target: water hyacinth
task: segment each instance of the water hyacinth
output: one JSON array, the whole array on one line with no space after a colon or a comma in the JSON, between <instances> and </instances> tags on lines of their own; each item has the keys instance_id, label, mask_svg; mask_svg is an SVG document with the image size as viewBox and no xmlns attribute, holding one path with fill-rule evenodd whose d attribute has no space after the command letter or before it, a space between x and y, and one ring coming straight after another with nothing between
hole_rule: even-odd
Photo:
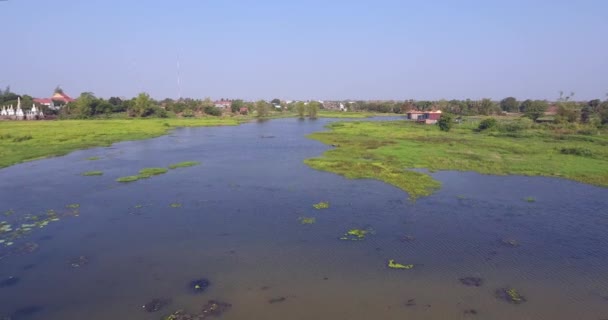
<instances>
[{"instance_id":1,"label":"water hyacinth","mask_svg":"<svg viewBox=\"0 0 608 320\"><path fill-rule=\"evenodd\" d=\"M325 209L329 208L329 203L327 202L320 202L318 203L313 205L314 208L318 210Z\"/></svg>"},{"instance_id":2,"label":"water hyacinth","mask_svg":"<svg viewBox=\"0 0 608 320\"><path fill-rule=\"evenodd\" d=\"M172 169L182 168L196 166L200 164L200 162L192 161L185 161L187 162L182 162L174 164L169 165L169 168Z\"/></svg>"},{"instance_id":3,"label":"water hyacinth","mask_svg":"<svg viewBox=\"0 0 608 320\"><path fill-rule=\"evenodd\" d=\"M297 219L302 223L300 224L314 224L316 222L316 218L312 217L301 217Z\"/></svg>"},{"instance_id":4,"label":"water hyacinth","mask_svg":"<svg viewBox=\"0 0 608 320\"><path fill-rule=\"evenodd\" d=\"M352 229L348 231L339 239L342 240L359 241L364 240L367 236L369 234L373 234L372 230L368 229Z\"/></svg>"},{"instance_id":5,"label":"water hyacinth","mask_svg":"<svg viewBox=\"0 0 608 320\"><path fill-rule=\"evenodd\" d=\"M414 265L412 264L408 264L406 265L395 262L395 260L394 259L390 259L388 262L388 268L395 269L409 270L414 268Z\"/></svg>"}]
</instances>

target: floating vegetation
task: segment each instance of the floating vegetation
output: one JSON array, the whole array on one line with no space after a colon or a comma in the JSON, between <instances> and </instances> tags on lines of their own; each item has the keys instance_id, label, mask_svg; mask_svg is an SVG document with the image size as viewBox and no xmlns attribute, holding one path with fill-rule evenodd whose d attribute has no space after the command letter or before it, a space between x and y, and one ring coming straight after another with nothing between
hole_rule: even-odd
<instances>
[{"instance_id":1,"label":"floating vegetation","mask_svg":"<svg viewBox=\"0 0 608 320\"><path fill-rule=\"evenodd\" d=\"M51 222L55 222L60 220L58 213L53 210L49 210L44 214L37 215L27 214L19 217L11 222L7 221L0 221L0 245L4 245L6 247L13 246L17 240L28 235L36 229L40 229L48 226ZM26 243L11 251L12 254L19 254L32 252L39 248L37 244L30 242L31 243ZM64 216L74 215L74 211L68 211L61 214Z\"/></svg>"},{"instance_id":2,"label":"floating vegetation","mask_svg":"<svg viewBox=\"0 0 608 320\"><path fill-rule=\"evenodd\" d=\"M201 312L197 314L189 314L183 310L179 310L170 315L162 318L164 320L198 320L205 319L208 317L219 317L225 312L229 310L232 306L231 304L214 300L210 300L207 304L203 306Z\"/></svg>"},{"instance_id":3,"label":"floating vegetation","mask_svg":"<svg viewBox=\"0 0 608 320\"><path fill-rule=\"evenodd\" d=\"M474 277L463 277L465 278L460 278L459 280L463 285L473 287L479 287L483 285L483 280L482 278Z\"/></svg>"},{"instance_id":4,"label":"floating vegetation","mask_svg":"<svg viewBox=\"0 0 608 320\"><path fill-rule=\"evenodd\" d=\"M534 197L528 197L524 199L525 201L529 203L533 203L537 201L536 200Z\"/></svg>"},{"instance_id":5,"label":"floating vegetation","mask_svg":"<svg viewBox=\"0 0 608 320\"><path fill-rule=\"evenodd\" d=\"M3 213L5 217L6 215L7 217L12 215L13 213L14 215L14 210L10 209L11 210L8 210Z\"/></svg>"},{"instance_id":6,"label":"floating vegetation","mask_svg":"<svg viewBox=\"0 0 608 320\"><path fill-rule=\"evenodd\" d=\"M343 235L340 239L341 240L360 241L365 239L368 234L373 234L372 230L366 229L351 229Z\"/></svg>"},{"instance_id":7,"label":"floating vegetation","mask_svg":"<svg viewBox=\"0 0 608 320\"><path fill-rule=\"evenodd\" d=\"M87 158L85 159L91 161L96 161L101 159L100 157L96 156Z\"/></svg>"},{"instance_id":8,"label":"floating vegetation","mask_svg":"<svg viewBox=\"0 0 608 320\"><path fill-rule=\"evenodd\" d=\"M318 203L313 205L314 208L318 210L325 209L329 208L329 203L327 202L320 202Z\"/></svg>"},{"instance_id":9,"label":"floating vegetation","mask_svg":"<svg viewBox=\"0 0 608 320\"><path fill-rule=\"evenodd\" d=\"M395 260L391 259L388 262L388 267L392 269L400 269L409 270L414 268L414 266L413 264L409 264L405 265L404 264L396 263Z\"/></svg>"},{"instance_id":10,"label":"floating vegetation","mask_svg":"<svg viewBox=\"0 0 608 320\"><path fill-rule=\"evenodd\" d=\"M124 183L134 182L140 179L140 176L124 176L126 177L121 177L116 179L115 181L119 182Z\"/></svg>"},{"instance_id":11,"label":"floating vegetation","mask_svg":"<svg viewBox=\"0 0 608 320\"><path fill-rule=\"evenodd\" d=\"M287 300L287 298L283 296L275 298L273 298L268 300L268 303L271 304L279 303L283 302Z\"/></svg>"},{"instance_id":12,"label":"floating vegetation","mask_svg":"<svg viewBox=\"0 0 608 320\"><path fill-rule=\"evenodd\" d=\"M6 279L0 281L0 288L2 288L14 286L20 282L20 278L12 276L11 276Z\"/></svg>"},{"instance_id":13,"label":"floating vegetation","mask_svg":"<svg viewBox=\"0 0 608 320\"><path fill-rule=\"evenodd\" d=\"M84 176L102 176L103 174L103 172L101 171L88 171L81 174Z\"/></svg>"},{"instance_id":14,"label":"floating vegetation","mask_svg":"<svg viewBox=\"0 0 608 320\"><path fill-rule=\"evenodd\" d=\"M32 253L38 250L39 246L37 243L31 242L27 242L17 247L12 250L12 253L17 255L26 254Z\"/></svg>"},{"instance_id":15,"label":"floating vegetation","mask_svg":"<svg viewBox=\"0 0 608 320\"><path fill-rule=\"evenodd\" d=\"M416 306L416 302L415 299L409 299L405 304L406 307L409 307Z\"/></svg>"},{"instance_id":16,"label":"floating vegetation","mask_svg":"<svg viewBox=\"0 0 608 320\"><path fill-rule=\"evenodd\" d=\"M316 218L312 217L301 217L297 219L301 222L300 223L305 225L314 224L316 222Z\"/></svg>"},{"instance_id":17,"label":"floating vegetation","mask_svg":"<svg viewBox=\"0 0 608 320\"><path fill-rule=\"evenodd\" d=\"M164 174L168 172L168 169L164 168L145 168L139 171L139 175L140 179L147 178L149 178L153 176Z\"/></svg>"},{"instance_id":18,"label":"floating vegetation","mask_svg":"<svg viewBox=\"0 0 608 320\"><path fill-rule=\"evenodd\" d=\"M467 309L466 311L465 309L463 313L466 315L477 315L478 313L479 312L475 309Z\"/></svg>"},{"instance_id":19,"label":"floating vegetation","mask_svg":"<svg viewBox=\"0 0 608 320\"><path fill-rule=\"evenodd\" d=\"M523 303L527 301L525 297L520 294L516 289L510 288L502 288L497 290L496 291L496 296L497 298L508 302L514 304L519 304Z\"/></svg>"},{"instance_id":20,"label":"floating vegetation","mask_svg":"<svg viewBox=\"0 0 608 320\"><path fill-rule=\"evenodd\" d=\"M166 306L170 304L172 302L168 299L160 298L156 298L151 300L143 305L142 306L143 310L150 313L157 312L164 308Z\"/></svg>"},{"instance_id":21,"label":"floating vegetation","mask_svg":"<svg viewBox=\"0 0 608 320\"><path fill-rule=\"evenodd\" d=\"M80 204L70 204L65 206L67 207L65 208L76 209L80 208Z\"/></svg>"},{"instance_id":22,"label":"floating vegetation","mask_svg":"<svg viewBox=\"0 0 608 320\"><path fill-rule=\"evenodd\" d=\"M519 247L520 245L519 241L515 239L507 238L505 238L501 240L501 243L506 246L513 247Z\"/></svg>"},{"instance_id":23,"label":"floating vegetation","mask_svg":"<svg viewBox=\"0 0 608 320\"><path fill-rule=\"evenodd\" d=\"M174 203L170 204L170 207L173 208L181 208L182 206L182 204L180 203Z\"/></svg>"},{"instance_id":24,"label":"floating vegetation","mask_svg":"<svg viewBox=\"0 0 608 320\"><path fill-rule=\"evenodd\" d=\"M182 162L174 164L169 165L169 168L172 169L182 168L196 166L200 164L200 162L192 161L185 161L187 162Z\"/></svg>"},{"instance_id":25,"label":"floating vegetation","mask_svg":"<svg viewBox=\"0 0 608 320\"><path fill-rule=\"evenodd\" d=\"M139 209L144 207L143 206L142 204L138 204L134 206L135 209Z\"/></svg>"},{"instance_id":26,"label":"floating vegetation","mask_svg":"<svg viewBox=\"0 0 608 320\"><path fill-rule=\"evenodd\" d=\"M201 293L205 291L210 285L210 283L207 279L203 278L203 279L194 280L190 282L189 286L190 290L194 293Z\"/></svg>"},{"instance_id":27,"label":"floating vegetation","mask_svg":"<svg viewBox=\"0 0 608 320\"><path fill-rule=\"evenodd\" d=\"M85 266L89 264L89 258L86 256L81 256L74 258L69 261L69 265L73 268L80 268Z\"/></svg>"}]
</instances>

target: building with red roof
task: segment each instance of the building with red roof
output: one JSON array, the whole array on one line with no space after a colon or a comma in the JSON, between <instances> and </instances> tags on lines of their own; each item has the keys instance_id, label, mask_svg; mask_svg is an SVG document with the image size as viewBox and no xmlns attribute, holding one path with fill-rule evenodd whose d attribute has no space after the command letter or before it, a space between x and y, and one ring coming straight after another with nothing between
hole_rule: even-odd
<instances>
[{"instance_id":1,"label":"building with red roof","mask_svg":"<svg viewBox=\"0 0 608 320\"><path fill-rule=\"evenodd\" d=\"M52 97L48 98L40 98L34 99L34 102L39 104L42 105L47 106L52 109L55 109L68 103L76 100L72 98L68 95L62 92L55 92Z\"/></svg>"}]
</instances>

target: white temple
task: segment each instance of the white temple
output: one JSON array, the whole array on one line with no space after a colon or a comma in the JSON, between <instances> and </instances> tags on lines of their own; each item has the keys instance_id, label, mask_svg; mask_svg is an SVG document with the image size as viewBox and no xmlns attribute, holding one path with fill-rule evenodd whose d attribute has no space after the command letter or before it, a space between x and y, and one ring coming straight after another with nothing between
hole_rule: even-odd
<instances>
[{"instance_id":1,"label":"white temple","mask_svg":"<svg viewBox=\"0 0 608 320\"><path fill-rule=\"evenodd\" d=\"M15 110L12 105L8 106L2 106L2 109L0 111L0 120L32 120L43 119L44 117L43 111L37 108L34 103L31 109L24 112L21 107L20 97L18 97L17 106Z\"/></svg>"}]
</instances>

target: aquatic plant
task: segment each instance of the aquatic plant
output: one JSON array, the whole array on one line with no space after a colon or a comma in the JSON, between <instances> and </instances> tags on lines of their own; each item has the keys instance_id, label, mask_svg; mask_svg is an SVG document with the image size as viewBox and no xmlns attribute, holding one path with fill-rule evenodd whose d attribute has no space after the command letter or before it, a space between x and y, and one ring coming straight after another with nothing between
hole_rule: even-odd
<instances>
[{"instance_id":1,"label":"aquatic plant","mask_svg":"<svg viewBox=\"0 0 608 320\"><path fill-rule=\"evenodd\" d=\"M86 158L86 160L93 161L100 160L100 157L96 156L92 157Z\"/></svg>"},{"instance_id":2,"label":"aquatic plant","mask_svg":"<svg viewBox=\"0 0 608 320\"><path fill-rule=\"evenodd\" d=\"M80 208L80 204L70 204L65 206L67 207L65 208L76 209Z\"/></svg>"},{"instance_id":3,"label":"aquatic plant","mask_svg":"<svg viewBox=\"0 0 608 320\"><path fill-rule=\"evenodd\" d=\"M89 264L89 258L86 256L80 256L75 258L74 258L69 261L69 265L73 268L80 268Z\"/></svg>"},{"instance_id":4,"label":"aquatic plant","mask_svg":"<svg viewBox=\"0 0 608 320\"><path fill-rule=\"evenodd\" d=\"M516 289L512 288L502 288L497 290L496 291L496 296L497 298L508 302L514 304L519 304L523 303L527 301L527 299L519 293Z\"/></svg>"},{"instance_id":5,"label":"aquatic plant","mask_svg":"<svg viewBox=\"0 0 608 320\"><path fill-rule=\"evenodd\" d=\"M151 300L143 305L142 304L142 309L150 313L157 312L159 311L171 303L170 299L160 298L156 298Z\"/></svg>"},{"instance_id":6,"label":"aquatic plant","mask_svg":"<svg viewBox=\"0 0 608 320\"><path fill-rule=\"evenodd\" d=\"M189 287L192 292L195 293L201 293L205 291L210 285L210 281L204 278L203 278L201 279L193 280L189 283Z\"/></svg>"},{"instance_id":7,"label":"aquatic plant","mask_svg":"<svg viewBox=\"0 0 608 320\"><path fill-rule=\"evenodd\" d=\"M30 234L35 229L41 229L53 222L59 221L59 215L54 210L50 210L45 214L35 215L27 214L17 218L12 223L5 221L0 222L0 243L6 247L14 245L14 241ZM37 244L29 242L9 252L13 254L27 253L27 251L32 251L37 248ZM66 211L65 215L74 215L72 211Z\"/></svg>"},{"instance_id":8,"label":"aquatic plant","mask_svg":"<svg viewBox=\"0 0 608 320\"><path fill-rule=\"evenodd\" d=\"M182 206L182 204L180 203L174 203L170 204L170 207L173 208L181 208Z\"/></svg>"},{"instance_id":9,"label":"aquatic plant","mask_svg":"<svg viewBox=\"0 0 608 320\"><path fill-rule=\"evenodd\" d=\"M530 203L532 203L536 202L536 199L533 197L528 197L524 199L526 201Z\"/></svg>"},{"instance_id":10,"label":"aquatic plant","mask_svg":"<svg viewBox=\"0 0 608 320\"><path fill-rule=\"evenodd\" d=\"M88 171L81 174L84 176L102 176L103 174L103 172L101 171Z\"/></svg>"},{"instance_id":11,"label":"aquatic plant","mask_svg":"<svg viewBox=\"0 0 608 320\"><path fill-rule=\"evenodd\" d=\"M20 282L20 278L12 276L0 281L0 288L8 287L13 286Z\"/></svg>"},{"instance_id":12,"label":"aquatic plant","mask_svg":"<svg viewBox=\"0 0 608 320\"><path fill-rule=\"evenodd\" d=\"M14 214L14 210L10 209L8 210L3 213L5 217L6 216L9 216L13 214Z\"/></svg>"},{"instance_id":13,"label":"aquatic plant","mask_svg":"<svg viewBox=\"0 0 608 320\"><path fill-rule=\"evenodd\" d=\"M129 176L121 177L116 179L117 182L125 183L134 182L140 179L140 176L136 176L138 175L134 176Z\"/></svg>"},{"instance_id":14,"label":"aquatic plant","mask_svg":"<svg viewBox=\"0 0 608 320\"><path fill-rule=\"evenodd\" d=\"M395 260L391 259L388 262L388 267L392 269L400 269L409 270L414 268L414 266L413 264L409 264L405 265L404 264L396 263Z\"/></svg>"},{"instance_id":15,"label":"aquatic plant","mask_svg":"<svg viewBox=\"0 0 608 320\"><path fill-rule=\"evenodd\" d=\"M371 233L371 230L367 229L352 229L348 231L341 237L340 236L340 240L345 240L358 241L363 240L365 239L367 235Z\"/></svg>"},{"instance_id":16,"label":"aquatic plant","mask_svg":"<svg viewBox=\"0 0 608 320\"><path fill-rule=\"evenodd\" d=\"M269 299L268 302L270 304L280 303L286 301L287 299L286 297L280 296L282 297L273 298Z\"/></svg>"},{"instance_id":17,"label":"aquatic plant","mask_svg":"<svg viewBox=\"0 0 608 320\"><path fill-rule=\"evenodd\" d=\"M316 218L312 217L301 217L297 220L299 220L301 224L314 224L316 222Z\"/></svg>"},{"instance_id":18,"label":"aquatic plant","mask_svg":"<svg viewBox=\"0 0 608 320\"><path fill-rule=\"evenodd\" d=\"M314 208L318 210L325 209L329 208L329 203L327 202L320 202L318 203L313 205Z\"/></svg>"},{"instance_id":19,"label":"aquatic plant","mask_svg":"<svg viewBox=\"0 0 608 320\"><path fill-rule=\"evenodd\" d=\"M169 168L172 169L182 168L195 166L200 164L200 162L192 161L184 161L186 162L182 162L174 164L169 165Z\"/></svg>"},{"instance_id":20,"label":"aquatic plant","mask_svg":"<svg viewBox=\"0 0 608 320\"><path fill-rule=\"evenodd\" d=\"M225 312L229 310L232 306L231 304L214 300L209 300L202 308L201 312L197 314L192 314L188 313L183 310L176 311L170 315L166 316L161 319L165 320L202 320L207 318L212 317L216 318L221 316Z\"/></svg>"},{"instance_id":21,"label":"aquatic plant","mask_svg":"<svg viewBox=\"0 0 608 320\"><path fill-rule=\"evenodd\" d=\"M142 178L149 178L153 176L164 174L168 172L168 169L164 168L145 168L139 171L139 177Z\"/></svg>"},{"instance_id":22,"label":"aquatic plant","mask_svg":"<svg viewBox=\"0 0 608 320\"><path fill-rule=\"evenodd\" d=\"M476 277L463 277L465 278L460 278L459 280L463 285L468 286L475 287L479 287L483 285L483 279Z\"/></svg>"}]
</instances>

